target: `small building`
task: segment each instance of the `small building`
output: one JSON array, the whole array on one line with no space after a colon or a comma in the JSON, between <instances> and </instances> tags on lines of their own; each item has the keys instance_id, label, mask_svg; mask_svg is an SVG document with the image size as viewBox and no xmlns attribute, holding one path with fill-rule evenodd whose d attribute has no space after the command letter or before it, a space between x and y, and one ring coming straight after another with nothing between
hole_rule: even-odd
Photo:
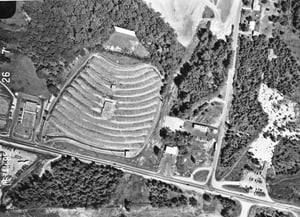
<instances>
[{"instance_id":1,"label":"small building","mask_svg":"<svg viewBox=\"0 0 300 217\"><path fill-rule=\"evenodd\" d=\"M166 154L170 154L176 156L178 155L178 147L176 146L170 147L172 146L166 146L165 154L166 152Z\"/></svg>"},{"instance_id":2,"label":"small building","mask_svg":"<svg viewBox=\"0 0 300 217\"><path fill-rule=\"evenodd\" d=\"M196 124L193 124L193 128L197 130L199 130L204 133L207 133L208 132L208 128L209 127L198 124L194 123Z\"/></svg>"},{"instance_id":3,"label":"small building","mask_svg":"<svg viewBox=\"0 0 300 217\"><path fill-rule=\"evenodd\" d=\"M103 104L103 107L101 113L101 118L108 119L109 119L113 116L115 108L115 101L106 99L105 100Z\"/></svg>"},{"instance_id":4,"label":"small building","mask_svg":"<svg viewBox=\"0 0 300 217\"><path fill-rule=\"evenodd\" d=\"M25 112L32 113L32 114L36 114L37 107L37 103L36 102L26 101L25 106Z\"/></svg>"},{"instance_id":5,"label":"small building","mask_svg":"<svg viewBox=\"0 0 300 217\"><path fill-rule=\"evenodd\" d=\"M136 36L135 32L127 29L115 26L114 27L114 28L116 32L128 35L135 37L136 37Z\"/></svg>"},{"instance_id":6,"label":"small building","mask_svg":"<svg viewBox=\"0 0 300 217\"><path fill-rule=\"evenodd\" d=\"M256 23L257 22L253 20L249 22L249 29L250 31L254 31L255 29Z\"/></svg>"},{"instance_id":7,"label":"small building","mask_svg":"<svg viewBox=\"0 0 300 217\"><path fill-rule=\"evenodd\" d=\"M253 9L255 11L260 11L261 7L260 2L259 4L259 0L253 0L252 10Z\"/></svg>"}]
</instances>

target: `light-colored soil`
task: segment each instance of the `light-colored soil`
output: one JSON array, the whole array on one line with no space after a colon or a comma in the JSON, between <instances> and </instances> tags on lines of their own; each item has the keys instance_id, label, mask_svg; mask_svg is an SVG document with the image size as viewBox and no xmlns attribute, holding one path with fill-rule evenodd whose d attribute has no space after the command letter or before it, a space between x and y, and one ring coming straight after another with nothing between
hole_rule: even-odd
<instances>
[{"instance_id":1,"label":"light-colored soil","mask_svg":"<svg viewBox=\"0 0 300 217\"><path fill-rule=\"evenodd\" d=\"M268 124L262 131L258 138L252 143L249 151L253 153L255 157L259 159L262 164L265 160L271 165L272 163L271 158L272 160L273 153L275 146L280 141L272 141L270 137L264 137L263 134L265 132L270 132L273 136L277 137L279 135L293 139L295 139L297 135L300 136L300 128L295 131L290 131L284 127L289 121L294 122L299 118L296 109L296 103L292 101L285 98L281 93L276 90L269 88L264 84L262 84L259 93L258 100L261 104L263 109L268 115Z\"/></svg>"},{"instance_id":2,"label":"light-colored soil","mask_svg":"<svg viewBox=\"0 0 300 217\"><path fill-rule=\"evenodd\" d=\"M231 8L233 0L219 0L217 6L220 11L220 15L221 19L222 22L226 22L227 18L228 17L231 10Z\"/></svg>"},{"instance_id":3,"label":"light-colored soil","mask_svg":"<svg viewBox=\"0 0 300 217\"><path fill-rule=\"evenodd\" d=\"M225 35L230 35L235 19L239 10L240 0L231 0L229 4L227 0L219 0L216 6L216 2L208 0L163 0L165 1L157 0L144 0L148 5L156 11L160 12L165 21L169 23L174 29L178 36L178 41L186 47L190 44L197 29L197 28L202 21L205 22L209 20L211 21L211 31L219 38L225 39ZM203 14L205 7L209 7L214 14L214 18L209 19L207 18L203 19Z\"/></svg>"},{"instance_id":4,"label":"light-colored soil","mask_svg":"<svg viewBox=\"0 0 300 217\"><path fill-rule=\"evenodd\" d=\"M148 5L156 11L160 12L165 20L167 22L173 27L176 32L178 36L178 41L184 45L184 46L188 46L192 39L197 27L202 19L202 15L206 6L208 6L215 14L218 13L216 7L213 3L208 0L188 0L190 1L182 0L163 0L165 1L157 0L144 0Z\"/></svg>"}]
</instances>

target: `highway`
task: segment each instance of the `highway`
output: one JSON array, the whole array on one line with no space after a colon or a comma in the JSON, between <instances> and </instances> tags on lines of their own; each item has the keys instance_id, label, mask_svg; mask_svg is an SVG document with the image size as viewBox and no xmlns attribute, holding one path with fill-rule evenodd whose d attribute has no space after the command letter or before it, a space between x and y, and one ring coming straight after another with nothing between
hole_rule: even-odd
<instances>
[{"instance_id":1,"label":"highway","mask_svg":"<svg viewBox=\"0 0 300 217\"><path fill-rule=\"evenodd\" d=\"M225 134L225 127L226 119L229 113L233 90L233 80L235 73L235 68L238 46L238 28L240 20L241 2L240 0L234 0L236 1L240 1L238 13L237 12L234 24L235 27L233 31L232 40L233 38L232 47L235 52L233 58L232 65L228 72L226 91L224 99L224 107L222 113L218 139L211 171L209 175L210 177L209 181L205 184L196 183L165 176L156 172L151 171L122 163L111 160L103 159L95 157L87 156L58 149L51 147L40 145L34 143L17 140L7 137L0 137L0 143L38 153L56 155L56 156L67 155L86 161L92 161L98 164L110 165L129 173L134 174L148 178L159 180L187 189L193 190L201 193L205 192L213 194L219 194L226 197L240 201L242 206L242 212L241 217L247 217L244 215L248 215L250 207L254 205L276 208L274 209L289 211L293 213L300 212L300 207L295 206L288 204L279 203L261 198L252 197L246 194L228 190L223 188L222 181L216 181L215 175L221 151L222 142ZM80 66L69 79L69 81L75 78L81 68ZM51 105L49 110L51 111L56 102L59 98L60 94ZM61 90L64 90L69 83L67 81ZM84 62L86 63L91 58L91 56Z\"/></svg>"},{"instance_id":2,"label":"highway","mask_svg":"<svg viewBox=\"0 0 300 217\"><path fill-rule=\"evenodd\" d=\"M98 164L111 165L125 172L142 176L145 178L151 178L163 181L164 182L176 185L185 189L193 190L201 193L205 192L213 194L219 194L223 196L238 200L242 202L251 203L252 205L256 205L269 207L273 207L280 210L286 210L292 212L300 212L300 207L295 206L287 204L283 204L262 200L264 199L255 198L235 192L230 191L221 189L213 188L215 187L200 184L192 183L170 177L166 177L154 172L147 170L128 165L123 163L117 162L110 160L101 159L93 157L86 156L74 153L70 153L63 150L55 150L57 149L37 145L32 143L21 141L17 141L13 139L0 137L0 143L35 152L44 154L61 155L69 155L85 161L93 161Z\"/></svg>"}]
</instances>

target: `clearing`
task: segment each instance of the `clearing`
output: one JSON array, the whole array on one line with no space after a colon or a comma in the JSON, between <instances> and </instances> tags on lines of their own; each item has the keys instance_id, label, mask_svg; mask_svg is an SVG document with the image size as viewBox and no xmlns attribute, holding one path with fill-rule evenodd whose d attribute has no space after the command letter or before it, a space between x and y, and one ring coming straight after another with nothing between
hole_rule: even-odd
<instances>
[{"instance_id":1,"label":"clearing","mask_svg":"<svg viewBox=\"0 0 300 217\"><path fill-rule=\"evenodd\" d=\"M220 0L217 5L211 1L207 0L191 0L187 1L183 0L144 0L148 5L150 7L159 12L164 19L173 27L178 36L178 40L183 46L187 47L191 42L198 26L199 26L200 22L210 20L211 22L211 31L219 38L225 39L225 35L230 35L233 25L237 16L237 12L239 11L240 1L236 0L231 1L231 5L227 0ZM209 14L213 14L213 18L204 18L207 11L205 12L206 7L210 9L211 13Z\"/></svg>"},{"instance_id":2,"label":"clearing","mask_svg":"<svg viewBox=\"0 0 300 217\"><path fill-rule=\"evenodd\" d=\"M275 145L279 142L277 138L280 134L281 137L286 137L291 139L295 139L297 135L300 135L300 129L296 129L295 131L290 131L290 129L285 128L288 122L293 122L297 121L297 117L299 116L299 112L296 103L288 99L284 98L282 94L278 91L267 87L265 84L261 84L259 93L258 100L261 104L263 109L268 115L269 120L267 125L260 134L258 138L252 143L249 151L253 153L255 157L259 160L261 164L266 160L271 166L272 162L271 160L273 155Z\"/></svg>"},{"instance_id":3,"label":"clearing","mask_svg":"<svg viewBox=\"0 0 300 217\"><path fill-rule=\"evenodd\" d=\"M38 96L42 95L46 97L50 96L50 93L48 91L45 79L41 79L37 76L35 68L33 63L29 57L25 56L15 56L12 60L10 64L5 63L1 66L2 70L10 72L11 76L10 79L10 83L8 83L8 87L14 92L21 92L32 95Z\"/></svg>"}]
</instances>

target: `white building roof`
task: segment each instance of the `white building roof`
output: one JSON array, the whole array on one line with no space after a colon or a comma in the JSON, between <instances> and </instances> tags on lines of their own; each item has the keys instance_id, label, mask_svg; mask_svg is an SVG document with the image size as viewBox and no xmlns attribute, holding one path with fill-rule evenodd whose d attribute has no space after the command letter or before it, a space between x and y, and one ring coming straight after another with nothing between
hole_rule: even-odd
<instances>
[{"instance_id":1,"label":"white building roof","mask_svg":"<svg viewBox=\"0 0 300 217\"><path fill-rule=\"evenodd\" d=\"M163 124L164 127L168 127L170 130L174 131L178 130L179 131L183 131L184 129L184 120L181 119L176 117L166 116L165 120Z\"/></svg>"},{"instance_id":2,"label":"white building roof","mask_svg":"<svg viewBox=\"0 0 300 217\"><path fill-rule=\"evenodd\" d=\"M116 32L122 33L125 34L136 37L136 36L135 32L130 30L115 26L114 27Z\"/></svg>"},{"instance_id":3,"label":"white building roof","mask_svg":"<svg viewBox=\"0 0 300 217\"><path fill-rule=\"evenodd\" d=\"M249 29L252 31L254 31L256 23L255 21L250 21L249 24Z\"/></svg>"},{"instance_id":4,"label":"white building roof","mask_svg":"<svg viewBox=\"0 0 300 217\"><path fill-rule=\"evenodd\" d=\"M194 124L194 129L197 129L203 132L207 132L208 131L208 127L197 124Z\"/></svg>"},{"instance_id":5,"label":"white building roof","mask_svg":"<svg viewBox=\"0 0 300 217\"><path fill-rule=\"evenodd\" d=\"M165 151L167 154L171 154L175 156L179 155L178 154L178 147L174 146L175 147L167 146Z\"/></svg>"}]
</instances>

